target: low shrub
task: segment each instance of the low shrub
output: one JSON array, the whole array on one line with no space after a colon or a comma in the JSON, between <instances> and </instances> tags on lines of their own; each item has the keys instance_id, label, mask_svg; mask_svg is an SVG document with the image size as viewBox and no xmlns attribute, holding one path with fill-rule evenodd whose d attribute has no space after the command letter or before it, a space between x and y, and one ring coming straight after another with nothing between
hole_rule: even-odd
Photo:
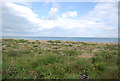
<instances>
[{"instance_id":1,"label":"low shrub","mask_svg":"<svg viewBox=\"0 0 120 81\"><path fill-rule=\"evenodd\" d=\"M63 50L63 53L65 53L65 55L71 56L75 56L81 53L75 50Z\"/></svg>"},{"instance_id":2,"label":"low shrub","mask_svg":"<svg viewBox=\"0 0 120 81\"><path fill-rule=\"evenodd\" d=\"M57 55L48 54L48 55L43 56L42 58L38 60L39 63L44 64L52 64L58 61L57 57L58 59Z\"/></svg>"},{"instance_id":3,"label":"low shrub","mask_svg":"<svg viewBox=\"0 0 120 81\"><path fill-rule=\"evenodd\" d=\"M27 48L23 48L18 51L22 54L31 54L31 49Z\"/></svg>"},{"instance_id":4,"label":"low shrub","mask_svg":"<svg viewBox=\"0 0 120 81\"><path fill-rule=\"evenodd\" d=\"M30 64L34 67L32 68L34 68L41 65L45 65L52 64L58 61L58 59L57 55L52 54L54 55L51 54L47 54L49 55L45 55L41 57Z\"/></svg>"},{"instance_id":5,"label":"low shrub","mask_svg":"<svg viewBox=\"0 0 120 81\"><path fill-rule=\"evenodd\" d=\"M100 43L96 43L96 45L89 43L78 42L74 43L75 44L74 46L72 42L67 41L60 43L61 41L47 41L51 43L42 43L41 41L41 45L39 45L39 41L32 42L28 42L23 40L7 39L9 40L3 40L3 47L2 51L3 57L3 67L3 78L6 79L34 79L36 75L40 76L39 80L40 79L77 79L81 78L78 76L82 73L86 73L88 74L90 79L114 79L118 77L117 74L118 76L118 54L117 45L112 44L108 45ZM91 58L83 58L79 57L80 54L84 54L83 53L94 53L95 56ZM72 48L71 46L72 44ZM93 48L93 52L92 51Z\"/></svg>"},{"instance_id":6,"label":"low shrub","mask_svg":"<svg viewBox=\"0 0 120 81\"><path fill-rule=\"evenodd\" d=\"M1 77L4 79L17 79L17 77L21 75L19 75L22 71L23 73L23 67L19 65L14 65L10 66L11 67L7 70L3 72L6 74ZM6 77L6 75L7 75L7 76Z\"/></svg>"},{"instance_id":7,"label":"low shrub","mask_svg":"<svg viewBox=\"0 0 120 81\"><path fill-rule=\"evenodd\" d=\"M96 70L101 71L105 71L106 67L106 63L101 62L96 64L95 63L94 67Z\"/></svg>"},{"instance_id":8,"label":"low shrub","mask_svg":"<svg viewBox=\"0 0 120 81\"><path fill-rule=\"evenodd\" d=\"M20 54L19 51L13 50L14 49L10 49L6 52L5 52L8 56L13 57L15 57L19 55Z\"/></svg>"},{"instance_id":9,"label":"low shrub","mask_svg":"<svg viewBox=\"0 0 120 81\"><path fill-rule=\"evenodd\" d=\"M23 43L28 42L28 40L20 39L18 41L19 43Z\"/></svg>"}]
</instances>

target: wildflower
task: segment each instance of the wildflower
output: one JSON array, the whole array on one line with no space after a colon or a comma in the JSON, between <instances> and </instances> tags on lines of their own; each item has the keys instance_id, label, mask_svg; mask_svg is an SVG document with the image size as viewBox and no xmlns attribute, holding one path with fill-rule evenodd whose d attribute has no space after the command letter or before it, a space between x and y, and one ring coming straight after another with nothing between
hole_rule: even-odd
<instances>
[{"instance_id":1,"label":"wildflower","mask_svg":"<svg viewBox=\"0 0 120 81\"><path fill-rule=\"evenodd\" d=\"M96 69L94 68L93 68L94 70Z\"/></svg>"},{"instance_id":2,"label":"wildflower","mask_svg":"<svg viewBox=\"0 0 120 81\"><path fill-rule=\"evenodd\" d=\"M96 64L97 67L99 64Z\"/></svg>"}]
</instances>

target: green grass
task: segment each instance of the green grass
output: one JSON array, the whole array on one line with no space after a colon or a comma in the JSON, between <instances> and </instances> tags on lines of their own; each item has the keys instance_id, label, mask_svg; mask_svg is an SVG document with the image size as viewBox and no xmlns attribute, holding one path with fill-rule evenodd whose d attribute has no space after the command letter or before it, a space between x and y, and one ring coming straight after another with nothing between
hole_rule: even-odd
<instances>
[{"instance_id":1,"label":"green grass","mask_svg":"<svg viewBox=\"0 0 120 81\"><path fill-rule=\"evenodd\" d=\"M39 76L41 80L42 79L79 79L81 73L86 73L88 74L90 79L114 79L118 78L118 45L116 44L108 44L90 43L80 42L58 41L60 40L52 41L53 40L48 41L45 43L43 43L37 40L33 42L31 42L27 40L19 39L21 40L9 39L3 39L2 44L2 51L3 65L2 63L3 71L3 79L35 79L36 76ZM85 54L90 55L95 55L92 57L88 58L80 57Z\"/></svg>"},{"instance_id":2,"label":"green grass","mask_svg":"<svg viewBox=\"0 0 120 81\"><path fill-rule=\"evenodd\" d=\"M63 50L63 53L69 56L73 56L80 55L82 53L80 51L72 50Z\"/></svg>"}]
</instances>

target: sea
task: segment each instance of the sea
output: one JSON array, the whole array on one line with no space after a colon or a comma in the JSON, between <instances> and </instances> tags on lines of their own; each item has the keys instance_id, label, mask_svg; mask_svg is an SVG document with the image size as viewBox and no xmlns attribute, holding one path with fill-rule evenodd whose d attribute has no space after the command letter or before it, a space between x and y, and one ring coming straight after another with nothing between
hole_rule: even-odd
<instances>
[{"instance_id":1,"label":"sea","mask_svg":"<svg viewBox=\"0 0 120 81\"><path fill-rule=\"evenodd\" d=\"M75 41L88 42L106 42L117 43L118 42L118 38L103 38L89 37L46 37L32 36L3 36L2 39L21 39L34 40L58 40L71 41Z\"/></svg>"}]
</instances>

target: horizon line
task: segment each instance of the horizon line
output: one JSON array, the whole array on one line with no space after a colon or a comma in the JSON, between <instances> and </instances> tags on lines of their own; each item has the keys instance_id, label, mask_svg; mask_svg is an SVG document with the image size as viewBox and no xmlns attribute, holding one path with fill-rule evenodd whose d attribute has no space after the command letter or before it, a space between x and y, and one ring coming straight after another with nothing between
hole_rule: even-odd
<instances>
[{"instance_id":1,"label":"horizon line","mask_svg":"<svg viewBox=\"0 0 120 81\"><path fill-rule=\"evenodd\" d=\"M76 36L76 37L87 38L89 37L89 38L119 38L119 37L95 37L95 36L84 36L84 37L81 36ZM63 37L63 36L17 36L17 37ZM66 37L75 37L75 36L66 36ZM1 36L1 37L7 37L7 36ZM12 37L12 36L8 36L8 37ZM13 37L16 37L16 36L13 36Z\"/></svg>"}]
</instances>

